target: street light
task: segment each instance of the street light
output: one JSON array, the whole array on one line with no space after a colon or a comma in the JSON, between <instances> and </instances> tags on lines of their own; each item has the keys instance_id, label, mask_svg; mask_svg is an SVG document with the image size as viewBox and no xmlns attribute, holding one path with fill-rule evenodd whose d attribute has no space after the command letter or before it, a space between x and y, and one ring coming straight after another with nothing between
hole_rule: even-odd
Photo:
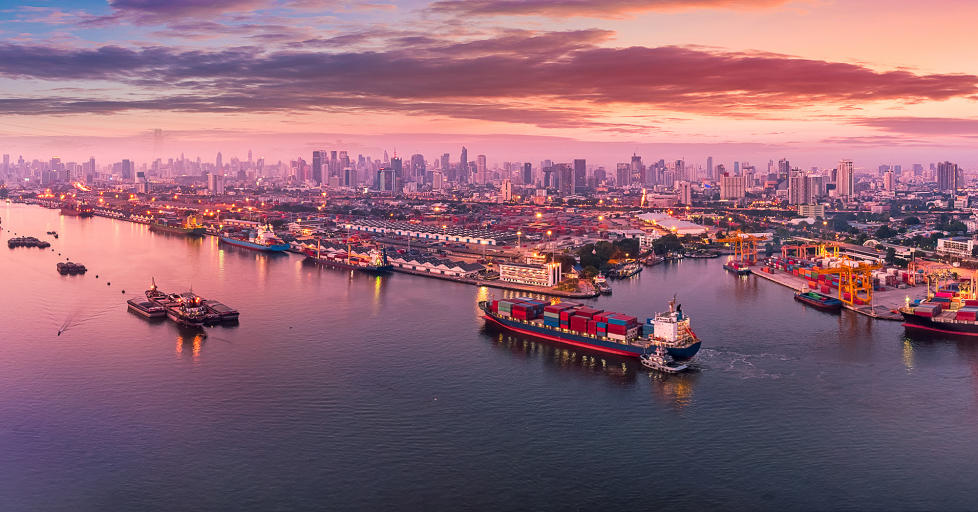
<instances>
[{"instance_id":1,"label":"street light","mask_svg":"<svg viewBox=\"0 0 978 512\"><path fill-rule=\"evenodd\" d=\"M541 219L542 218L542 214L541 212L537 212L535 215L537 219Z\"/></svg>"},{"instance_id":2,"label":"street light","mask_svg":"<svg viewBox=\"0 0 978 512\"><path fill-rule=\"evenodd\" d=\"M517 231L518 238L518 242L517 246L518 250L521 246L521 237L522 233L521 231Z\"/></svg>"}]
</instances>

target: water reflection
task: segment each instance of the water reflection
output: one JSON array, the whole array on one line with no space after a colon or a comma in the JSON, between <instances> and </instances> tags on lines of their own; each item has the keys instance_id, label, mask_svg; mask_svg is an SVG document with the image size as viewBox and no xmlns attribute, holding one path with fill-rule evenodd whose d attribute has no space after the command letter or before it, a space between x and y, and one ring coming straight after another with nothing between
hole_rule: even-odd
<instances>
[{"instance_id":1,"label":"water reflection","mask_svg":"<svg viewBox=\"0 0 978 512\"><path fill-rule=\"evenodd\" d=\"M194 361L198 360L204 343L206 339L207 335L200 331L195 332L191 331L185 331L181 328L181 332L177 335L175 352L178 357L183 357L190 356Z\"/></svg>"},{"instance_id":2,"label":"water reflection","mask_svg":"<svg viewBox=\"0 0 978 512\"><path fill-rule=\"evenodd\" d=\"M696 369L679 374L665 374L653 371L649 372L652 395L658 402L673 406L677 410L682 409L692 404L694 387L700 375Z\"/></svg>"},{"instance_id":3,"label":"water reflection","mask_svg":"<svg viewBox=\"0 0 978 512\"><path fill-rule=\"evenodd\" d=\"M586 350L509 334L491 325L485 325L482 330L482 334L493 343L494 347L524 360L537 359L554 368L584 373L605 375L621 385L634 383L637 375L642 371L642 367L636 362L629 359L603 355L599 352Z\"/></svg>"}]
</instances>

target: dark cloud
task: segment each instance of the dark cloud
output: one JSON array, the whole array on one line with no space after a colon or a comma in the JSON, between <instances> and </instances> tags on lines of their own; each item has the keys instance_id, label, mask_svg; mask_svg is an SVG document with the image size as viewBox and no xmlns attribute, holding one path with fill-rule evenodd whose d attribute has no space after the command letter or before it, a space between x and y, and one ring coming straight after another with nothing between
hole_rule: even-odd
<instances>
[{"instance_id":1,"label":"dark cloud","mask_svg":"<svg viewBox=\"0 0 978 512\"><path fill-rule=\"evenodd\" d=\"M169 21L176 18L213 16L233 12L247 12L252 10L266 7L270 4L269 0L110 0L110 5L117 15L129 16L148 21Z\"/></svg>"},{"instance_id":2,"label":"dark cloud","mask_svg":"<svg viewBox=\"0 0 978 512\"><path fill-rule=\"evenodd\" d=\"M649 11L663 11L705 8L754 9L771 7L785 4L789 0L440 0L432 3L428 10L438 13L468 16L493 16L502 15L519 16L532 15L561 18L578 16L585 17L607 18Z\"/></svg>"},{"instance_id":3,"label":"dark cloud","mask_svg":"<svg viewBox=\"0 0 978 512\"><path fill-rule=\"evenodd\" d=\"M978 136L978 119L960 118L919 117L906 116L899 117L863 118L852 120L852 124L874 128L889 132L914 135L941 135Z\"/></svg>"},{"instance_id":4,"label":"dark cloud","mask_svg":"<svg viewBox=\"0 0 978 512\"><path fill-rule=\"evenodd\" d=\"M665 111L736 117L758 116L810 107L850 107L878 101L923 102L978 95L978 76L959 74L917 74L904 70L880 72L861 65L796 58L782 55L672 46L611 48L597 46L612 35L602 30L539 32L509 29L491 37L462 41L440 40L409 33L391 33L389 39L360 33L306 41L300 46L276 50L258 46L205 50L183 50L166 47L70 49L41 46L0 44L0 76L54 80L103 80L118 83L140 99L51 97L49 106L39 108L30 97L20 104L14 97L0 103L0 113L26 113L25 104L41 113L112 112L127 110L170 110L184 112L359 111L405 112L460 118L533 124L548 127L589 127L628 130L645 129L645 124L611 123L602 127L610 112L632 109L634 115ZM351 49L348 45L367 41L380 49Z\"/></svg>"}]
</instances>

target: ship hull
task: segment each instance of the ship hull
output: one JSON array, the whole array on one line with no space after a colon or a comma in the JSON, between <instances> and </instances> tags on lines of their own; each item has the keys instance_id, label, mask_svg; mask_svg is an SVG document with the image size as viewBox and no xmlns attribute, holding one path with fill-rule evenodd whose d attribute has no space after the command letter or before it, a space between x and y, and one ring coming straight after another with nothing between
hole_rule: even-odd
<instances>
[{"instance_id":1,"label":"ship hull","mask_svg":"<svg viewBox=\"0 0 978 512\"><path fill-rule=\"evenodd\" d=\"M334 268L346 270L353 270L376 274L390 274L393 270L393 265L379 266L363 266L351 264L343 262L317 258L306 256L311 260L322 265Z\"/></svg>"},{"instance_id":2,"label":"ship hull","mask_svg":"<svg viewBox=\"0 0 978 512\"><path fill-rule=\"evenodd\" d=\"M282 252L286 251L290 248L290 244L262 245L253 243L249 241L241 240L224 236L220 236L220 241L231 245L257 251L268 252Z\"/></svg>"},{"instance_id":3,"label":"ship hull","mask_svg":"<svg viewBox=\"0 0 978 512\"><path fill-rule=\"evenodd\" d=\"M206 231L202 228L187 229L187 228L172 226L167 226L156 224L151 224L149 228L151 231L172 234L190 237L200 237L205 235Z\"/></svg>"},{"instance_id":4,"label":"ship hull","mask_svg":"<svg viewBox=\"0 0 978 512\"><path fill-rule=\"evenodd\" d=\"M918 315L900 311L904 318L903 326L909 329L914 329L960 336L978 337L978 323L954 322L939 322L927 317L923 317Z\"/></svg>"},{"instance_id":5,"label":"ship hull","mask_svg":"<svg viewBox=\"0 0 978 512\"><path fill-rule=\"evenodd\" d=\"M804 295L802 294L795 294L794 298L797 301L820 310L832 312L840 312L842 307L842 302L837 299L826 297L831 300L824 301L820 301Z\"/></svg>"},{"instance_id":6,"label":"ship hull","mask_svg":"<svg viewBox=\"0 0 978 512\"><path fill-rule=\"evenodd\" d=\"M483 317L488 321L497 326L516 333L548 341L566 344L624 357L639 357L647 351L644 347L602 340L572 333L568 333L522 323L497 316L487 312ZM683 348L665 347L670 356L678 360L684 360L692 358L700 348L702 342L698 342Z\"/></svg>"}]
</instances>

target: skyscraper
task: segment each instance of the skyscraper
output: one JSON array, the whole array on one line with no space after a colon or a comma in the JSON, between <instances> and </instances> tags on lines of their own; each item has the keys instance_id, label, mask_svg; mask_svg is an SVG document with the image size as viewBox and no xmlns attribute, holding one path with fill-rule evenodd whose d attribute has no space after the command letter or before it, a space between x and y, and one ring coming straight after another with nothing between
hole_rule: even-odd
<instances>
[{"instance_id":1,"label":"skyscraper","mask_svg":"<svg viewBox=\"0 0 978 512\"><path fill-rule=\"evenodd\" d=\"M883 176L883 180L884 190L891 192L895 190L895 173L891 170L886 170Z\"/></svg>"},{"instance_id":2,"label":"skyscraper","mask_svg":"<svg viewBox=\"0 0 978 512\"><path fill-rule=\"evenodd\" d=\"M836 188L838 196L848 198L854 196L854 186L853 161L845 159L840 161L837 171L837 179Z\"/></svg>"},{"instance_id":3,"label":"skyscraper","mask_svg":"<svg viewBox=\"0 0 978 512\"><path fill-rule=\"evenodd\" d=\"M937 164L937 176L938 192L947 193L956 194L958 187L958 168L957 164L946 161Z\"/></svg>"},{"instance_id":4,"label":"skyscraper","mask_svg":"<svg viewBox=\"0 0 978 512\"><path fill-rule=\"evenodd\" d=\"M223 162L222 153L218 151L216 158L216 164L215 164L218 171L223 171Z\"/></svg>"},{"instance_id":5,"label":"skyscraper","mask_svg":"<svg viewBox=\"0 0 978 512\"><path fill-rule=\"evenodd\" d=\"M574 194L582 194L586 191L587 187L586 159L574 159Z\"/></svg>"},{"instance_id":6,"label":"skyscraper","mask_svg":"<svg viewBox=\"0 0 978 512\"><path fill-rule=\"evenodd\" d=\"M486 155L477 155L477 159L476 174L475 182L481 184L485 184L488 182L487 171L487 160Z\"/></svg>"},{"instance_id":7,"label":"skyscraper","mask_svg":"<svg viewBox=\"0 0 978 512\"><path fill-rule=\"evenodd\" d=\"M523 164L522 175L522 184L525 186L529 185L533 183L532 174L532 167L531 163L527 162Z\"/></svg>"},{"instance_id":8,"label":"skyscraper","mask_svg":"<svg viewBox=\"0 0 978 512\"><path fill-rule=\"evenodd\" d=\"M321 185L323 182L323 170L326 152L321 150L313 151L312 160L312 178L316 185Z\"/></svg>"},{"instance_id":9,"label":"skyscraper","mask_svg":"<svg viewBox=\"0 0 978 512\"><path fill-rule=\"evenodd\" d=\"M468 182L468 164L467 149L464 145L461 150L459 170L458 181L461 182Z\"/></svg>"},{"instance_id":10,"label":"skyscraper","mask_svg":"<svg viewBox=\"0 0 978 512\"><path fill-rule=\"evenodd\" d=\"M133 182L134 178L134 170L133 163L128 159L123 159L121 167L121 177L124 182Z\"/></svg>"},{"instance_id":11,"label":"skyscraper","mask_svg":"<svg viewBox=\"0 0 978 512\"><path fill-rule=\"evenodd\" d=\"M712 156L708 156L707 159L707 170L706 168L707 174L707 179L713 179L714 175L713 158Z\"/></svg>"},{"instance_id":12,"label":"skyscraper","mask_svg":"<svg viewBox=\"0 0 978 512\"><path fill-rule=\"evenodd\" d=\"M420 183L424 181L426 169L426 164L423 155L419 154L414 154L411 158L411 171L414 176L416 181Z\"/></svg>"}]
</instances>

